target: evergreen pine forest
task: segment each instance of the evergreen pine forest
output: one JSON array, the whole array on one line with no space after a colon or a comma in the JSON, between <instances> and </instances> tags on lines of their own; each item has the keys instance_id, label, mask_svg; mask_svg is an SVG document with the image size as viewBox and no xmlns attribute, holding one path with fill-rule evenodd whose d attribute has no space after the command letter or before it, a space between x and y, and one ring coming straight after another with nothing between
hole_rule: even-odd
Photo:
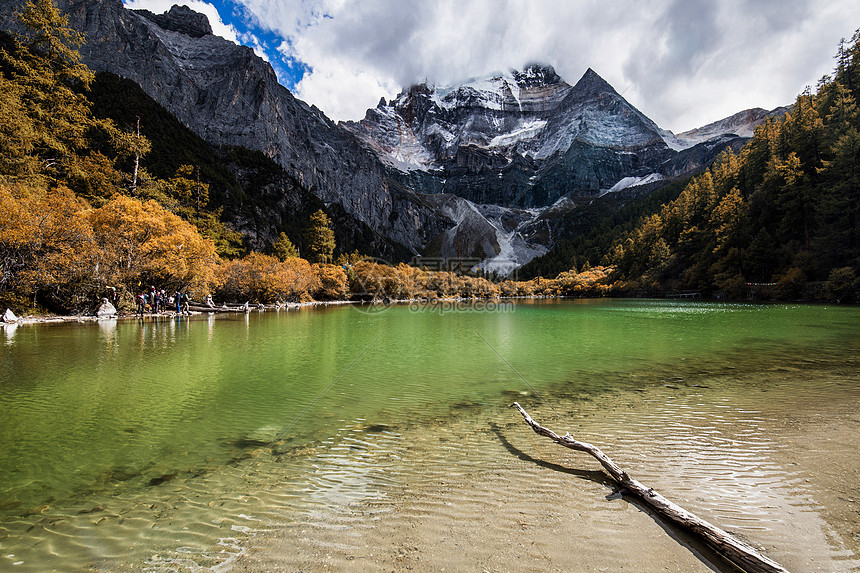
<instances>
[{"instance_id":1,"label":"evergreen pine forest","mask_svg":"<svg viewBox=\"0 0 860 573\"><path fill-rule=\"evenodd\" d=\"M595 212L589 225L522 269L518 280L428 270L403 264L388 265L370 260L374 252L347 252L336 245L330 217L322 210L302 215L287 225L272 245L260 248L225 223L223 215L238 194L210 148L199 142L177 146L200 151L195 154L172 153L168 141L186 135L165 130L168 123L140 122L103 104L105 85L118 85L118 78L95 74L82 63L77 49L87 40L72 29L50 0L28 0L19 16L28 32L17 38L0 33L0 207L6 219L0 230L0 304L21 314L83 312L94 309L108 292L117 291L120 310L132 308L135 293L150 287L188 290L195 299L211 293L216 300L261 302L347 299L355 297L409 298L527 296L661 296L682 293L733 298L857 302L860 289L860 107L860 32L838 46L833 74L799 95L788 113L758 126L753 138L736 154L725 151L707 171L685 182L675 182L608 215ZM229 152L265 165L269 159L239 148Z\"/></svg>"}]
</instances>

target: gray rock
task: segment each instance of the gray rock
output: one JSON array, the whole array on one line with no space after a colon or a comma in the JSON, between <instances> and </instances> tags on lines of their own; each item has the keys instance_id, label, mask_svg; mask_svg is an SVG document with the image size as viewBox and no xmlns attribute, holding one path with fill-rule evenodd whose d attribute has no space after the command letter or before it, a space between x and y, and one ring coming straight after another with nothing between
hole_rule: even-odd
<instances>
[{"instance_id":1,"label":"gray rock","mask_svg":"<svg viewBox=\"0 0 860 573\"><path fill-rule=\"evenodd\" d=\"M643 176L660 171L663 162L677 154L665 142L662 129L626 101L609 84L590 68L573 87L560 78L551 67L534 65L524 69L473 80L455 88L437 88L421 84L405 90L393 100L369 111L363 121L342 124L365 142L391 169L391 176L416 191L424 193L450 193L477 203L529 208L550 206L562 197L592 197L609 188L626 176Z\"/></svg>"},{"instance_id":2,"label":"gray rock","mask_svg":"<svg viewBox=\"0 0 860 573\"><path fill-rule=\"evenodd\" d=\"M68 17L71 26L85 33L88 42L81 48L82 59L93 70L111 72L134 81L149 95L205 140L213 145L235 145L262 151L326 203L340 203L346 212L388 238L417 253L435 231L452 226L454 222L442 220L411 193L402 194L390 184L385 167L353 134L335 124L318 109L297 99L279 83L272 67L249 48L210 34L200 36L176 30L176 18L168 13L157 17L125 9L120 0L93 2L78 0L58 0L57 5ZM10 13L18 8L18 0L0 0L0 10Z\"/></svg>"},{"instance_id":3,"label":"gray rock","mask_svg":"<svg viewBox=\"0 0 860 573\"><path fill-rule=\"evenodd\" d=\"M3 322L8 323L18 323L18 318L11 310L7 308L2 318Z\"/></svg>"},{"instance_id":4,"label":"gray rock","mask_svg":"<svg viewBox=\"0 0 860 573\"><path fill-rule=\"evenodd\" d=\"M182 33L197 38L212 34L212 29L208 18L203 14L196 12L185 6L174 5L168 12L161 14L154 14L147 10L137 10L136 12L155 23L165 30L170 30Z\"/></svg>"},{"instance_id":5,"label":"gray rock","mask_svg":"<svg viewBox=\"0 0 860 573\"><path fill-rule=\"evenodd\" d=\"M96 316L100 318L106 318L115 317L117 314L117 310L114 305L109 302L107 298L103 298L101 304L96 312Z\"/></svg>"}]
</instances>

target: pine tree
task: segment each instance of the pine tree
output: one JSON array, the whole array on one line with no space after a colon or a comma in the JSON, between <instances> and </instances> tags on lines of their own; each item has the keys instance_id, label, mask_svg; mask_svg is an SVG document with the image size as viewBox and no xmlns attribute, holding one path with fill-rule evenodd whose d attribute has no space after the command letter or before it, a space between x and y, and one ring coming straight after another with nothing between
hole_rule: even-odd
<instances>
[{"instance_id":1,"label":"pine tree","mask_svg":"<svg viewBox=\"0 0 860 573\"><path fill-rule=\"evenodd\" d=\"M0 177L17 178L24 178L37 174L39 167L39 161L33 154L37 137L34 123L27 114L21 99L21 91L20 86L0 75Z\"/></svg>"},{"instance_id":2,"label":"pine tree","mask_svg":"<svg viewBox=\"0 0 860 573\"><path fill-rule=\"evenodd\" d=\"M15 122L2 130L12 137L0 144L0 169L9 177L44 177L56 184L65 182L82 195L104 199L117 191L115 183L121 179L114 166L115 150L123 145L113 121L96 119L86 95L95 75L82 61L78 49L84 42L84 35L69 27L68 18L60 13L52 0L26 0L18 16L24 32L14 37L11 44L0 50L0 70L3 76L4 108L14 110ZM19 140L21 147L17 154L8 152ZM144 142L138 141L139 146L146 147ZM97 142L105 144L102 149Z\"/></svg>"},{"instance_id":3,"label":"pine tree","mask_svg":"<svg viewBox=\"0 0 860 573\"><path fill-rule=\"evenodd\" d=\"M298 251L285 232L281 232L278 239L274 244L272 250L273 255L281 261L283 262L289 258L294 258L299 257Z\"/></svg>"},{"instance_id":4,"label":"pine tree","mask_svg":"<svg viewBox=\"0 0 860 573\"><path fill-rule=\"evenodd\" d=\"M155 199L184 219L193 223L200 221L201 214L205 214L209 201L209 184L199 180L199 172L193 165L182 165L177 170L174 176L166 180L156 180L151 188L141 189L141 194Z\"/></svg>"},{"instance_id":5,"label":"pine tree","mask_svg":"<svg viewBox=\"0 0 860 573\"><path fill-rule=\"evenodd\" d=\"M332 261L333 254L335 247L335 241L334 232L331 227L331 222L329 218L322 210L319 210L310 217L310 223L305 232L306 250L305 254L310 262L324 263L328 263Z\"/></svg>"},{"instance_id":6,"label":"pine tree","mask_svg":"<svg viewBox=\"0 0 860 573\"><path fill-rule=\"evenodd\" d=\"M210 185L200 179L199 169L189 165L182 165L177 170L174 176L168 179L154 179L138 186L138 197L152 199L182 218L196 226L201 235L213 241L219 256L227 258L235 258L242 255L244 248L241 234L227 227L221 220L223 206L211 210L209 206L209 193ZM146 172L141 168L142 179L148 179Z\"/></svg>"},{"instance_id":7,"label":"pine tree","mask_svg":"<svg viewBox=\"0 0 860 573\"><path fill-rule=\"evenodd\" d=\"M152 145L148 138L140 133L140 119L137 118L135 130L131 132L123 131L110 125L109 132L111 142L118 155L118 160L133 161L131 175L128 179L128 190L132 196L138 196L138 189L139 181L147 179L140 164L141 160L151 151Z\"/></svg>"},{"instance_id":8,"label":"pine tree","mask_svg":"<svg viewBox=\"0 0 860 573\"><path fill-rule=\"evenodd\" d=\"M860 131L851 125L839 138L831 149L832 159L824 162L821 172L825 185L818 209L818 223L821 232L814 242L818 261L824 264L825 268L850 264L860 266L860 232L857 227L860 223Z\"/></svg>"},{"instance_id":9,"label":"pine tree","mask_svg":"<svg viewBox=\"0 0 860 573\"><path fill-rule=\"evenodd\" d=\"M62 173L70 169L71 157L87 147L87 134L95 121L90 112L90 105L84 94L95 76L81 61L78 49L84 42L83 35L68 27L68 19L60 13L51 0L28 0L23 7L19 17L26 34L15 38L15 48L11 51L4 50L0 55L13 80L21 88L21 100L28 116L34 121L36 132L35 148L46 170L53 173Z\"/></svg>"}]
</instances>

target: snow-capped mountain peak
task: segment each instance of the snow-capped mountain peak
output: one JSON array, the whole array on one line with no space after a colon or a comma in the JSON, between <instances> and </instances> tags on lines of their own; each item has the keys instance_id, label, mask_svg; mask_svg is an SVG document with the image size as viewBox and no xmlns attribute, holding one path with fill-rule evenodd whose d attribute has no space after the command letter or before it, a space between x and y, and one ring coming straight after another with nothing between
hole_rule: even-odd
<instances>
[{"instance_id":1,"label":"snow-capped mountain peak","mask_svg":"<svg viewBox=\"0 0 860 573\"><path fill-rule=\"evenodd\" d=\"M552 67L534 64L521 71L511 70L471 79L454 86L433 86L423 83L404 90L391 102L381 101L378 107L369 111L363 121L343 124L371 146L389 166L402 171L432 171L440 168L467 145L490 151L512 161L517 155L542 160L567 149L577 139L598 145L622 147L662 144L659 128L629 104L602 78L590 67L573 87L559 77Z\"/></svg>"},{"instance_id":2,"label":"snow-capped mountain peak","mask_svg":"<svg viewBox=\"0 0 860 573\"><path fill-rule=\"evenodd\" d=\"M494 72L482 77L470 79L455 85L441 86L434 86L431 98L440 108L450 110L459 107L480 107L500 111L504 110L535 111L534 107L546 107L545 97L537 98L531 92L537 89L543 96L547 86L557 86L560 90L558 96L549 100L548 105L552 106L571 89L556 73L552 67L538 64L533 64L520 71L511 69L504 72ZM544 102L544 106L538 106L538 101Z\"/></svg>"}]
</instances>

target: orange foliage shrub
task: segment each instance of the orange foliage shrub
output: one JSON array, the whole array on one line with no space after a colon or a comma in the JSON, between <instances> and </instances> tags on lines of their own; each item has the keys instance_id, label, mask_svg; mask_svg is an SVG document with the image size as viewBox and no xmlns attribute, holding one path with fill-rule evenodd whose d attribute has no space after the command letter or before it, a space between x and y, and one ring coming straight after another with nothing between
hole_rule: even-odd
<instances>
[{"instance_id":1,"label":"orange foliage shrub","mask_svg":"<svg viewBox=\"0 0 860 573\"><path fill-rule=\"evenodd\" d=\"M0 290L15 290L41 300L56 310L73 311L92 309L111 286L119 290L137 290L142 285L155 284L171 288L188 287L198 292L206 291L212 282L217 261L213 243L199 235L194 227L152 201L145 203L123 196L117 196L99 209L91 209L88 204L65 187L49 190L0 186L0 207L10 218L0 231Z\"/></svg>"},{"instance_id":2,"label":"orange foliage shrub","mask_svg":"<svg viewBox=\"0 0 860 573\"><path fill-rule=\"evenodd\" d=\"M93 292L99 290L97 272L98 246L94 243L92 229L81 214L88 205L64 187L48 192L40 189L20 188L14 189L0 185L0 209L4 214L5 220L0 230L0 290L17 290L31 296L42 296L50 306L64 310L76 310L87 307Z\"/></svg>"},{"instance_id":3,"label":"orange foliage shrub","mask_svg":"<svg viewBox=\"0 0 860 573\"><path fill-rule=\"evenodd\" d=\"M243 259L230 261L219 266L217 273L217 297L231 301L238 302L252 301L266 303L273 303L279 301L303 301L310 300L311 294L320 288L320 280L309 262L300 258L290 258L282 262L274 257L258 253L252 253Z\"/></svg>"},{"instance_id":4,"label":"orange foliage shrub","mask_svg":"<svg viewBox=\"0 0 860 573\"><path fill-rule=\"evenodd\" d=\"M402 300L420 298L494 298L500 295L499 287L487 279L460 275L452 272L440 271L427 271L401 263L394 267L369 261L359 261L350 268L351 278L350 287L354 296L369 299L389 298Z\"/></svg>"},{"instance_id":5,"label":"orange foliage shrub","mask_svg":"<svg viewBox=\"0 0 860 573\"><path fill-rule=\"evenodd\" d=\"M400 289L394 268L389 266L366 260L362 260L354 264L351 269L351 275L350 288L353 294L361 298L376 299L387 297L396 299L400 298Z\"/></svg>"},{"instance_id":6,"label":"orange foliage shrub","mask_svg":"<svg viewBox=\"0 0 860 573\"><path fill-rule=\"evenodd\" d=\"M399 298L406 299L413 299L421 295L426 289L426 284L427 280L426 273L420 269L400 262L394 269L394 276L399 286Z\"/></svg>"},{"instance_id":7,"label":"orange foliage shrub","mask_svg":"<svg viewBox=\"0 0 860 573\"><path fill-rule=\"evenodd\" d=\"M497 286L499 289L499 295L505 297L512 297L519 296L518 287L519 283L511 280L507 280L498 284Z\"/></svg>"},{"instance_id":8,"label":"orange foliage shrub","mask_svg":"<svg viewBox=\"0 0 860 573\"><path fill-rule=\"evenodd\" d=\"M313 293L314 298L321 300L342 300L348 297L347 274L341 266L326 264L314 264L313 268L318 280L318 287Z\"/></svg>"},{"instance_id":9,"label":"orange foliage shrub","mask_svg":"<svg viewBox=\"0 0 860 573\"><path fill-rule=\"evenodd\" d=\"M605 267L599 266L579 273L574 271L570 271L559 274L557 278L552 281L543 281L549 283L553 283L553 290L556 294L566 296L602 296L608 293L610 289L610 276L614 269L611 267Z\"/></svg>"}]
</instances>

